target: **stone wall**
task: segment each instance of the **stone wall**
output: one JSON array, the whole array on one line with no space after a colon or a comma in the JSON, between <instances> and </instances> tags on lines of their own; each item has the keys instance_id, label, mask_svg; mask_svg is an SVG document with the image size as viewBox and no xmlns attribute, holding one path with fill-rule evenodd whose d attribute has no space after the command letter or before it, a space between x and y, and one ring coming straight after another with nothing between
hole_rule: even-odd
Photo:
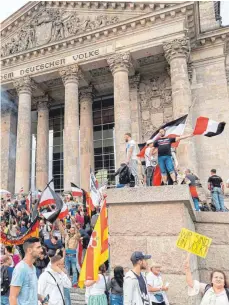
<instances>
[{"instance_id":1,"label":"stone wall","mask_svg":"<svg viewBox=\"0 0 229 305\"><path fill-rule=\"evenodd\" d=\"M215 9L214 3L217 1L200 1L198 2L199 8L199 13L200 27L200 31L203 32L211 31L219 28L220 27L220 23L219 19L217 22L216 18Z\"/></svg>"},{"instance_id":2,"label":"stone wall","mask_svg":"<svg viewBox=\"0 0 229 305\"><path fill-rule=\"evenodd\" d=\"M209 44L192 52L191 57L193 70L192 89L192 94L194 103L193 112L194 119L200 116L203 116L219 122L229 122L229 98L227 84L224 48L224 44L213 44ZM198 169L198 173L201 179L202 184L206 186L208 177L209 177L211 168L216 168L218 174L226 181L228 177L229 160L228 156L229 148L229 127L227 123L224 132L218 136L210 138L203 136L197 136L194 138L195 142Z\"/></svg>"},{"instance_id":3,"label":"stone wall","mask_svg":"<svg viewBox=\"0 0 229 305\"><path fill-rule=\"evenodd\" d=\"M200 302L199 297L190 298L187 294L187 288L183 266L187 253L177 248L176 243L177 237L182 227L184 227L213 238L213 244L206 260L200 259L193 255L191 258L191 270L195 279L207 280L212 268L222 269L228 272L229 261L228 263L227 253L229 249L229 219L226 213L197 213L192 209L193 204L188 187L184 185L178 186L158 187L146 188L140 188L108 190L108 207L110 243L111 267L121 264L124 268L131 269L130 255L135 251L142 251L152 255L152 260L161 263L163 267L163 278L170 283L168 295L170 304L175 305L196 305ZM220 237L217 236L219 231Z\"/></svg>"}]
</instances>

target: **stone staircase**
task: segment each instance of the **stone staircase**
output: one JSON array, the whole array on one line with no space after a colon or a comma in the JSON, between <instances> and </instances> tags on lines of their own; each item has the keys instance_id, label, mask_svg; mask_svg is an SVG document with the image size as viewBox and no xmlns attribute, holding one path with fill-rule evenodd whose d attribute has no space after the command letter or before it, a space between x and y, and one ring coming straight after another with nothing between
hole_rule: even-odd
<instances>
[{"instance_id":1,"label":"stone staircase","mask_svg":"<svg viewBox=\"0 0 229 305\"><path fill-rule=\"evenodd\" d=\"M71 288L70 291L71 301L71 305L85 305L85 289L73 288Z\"/></svg>"}]
</instances>

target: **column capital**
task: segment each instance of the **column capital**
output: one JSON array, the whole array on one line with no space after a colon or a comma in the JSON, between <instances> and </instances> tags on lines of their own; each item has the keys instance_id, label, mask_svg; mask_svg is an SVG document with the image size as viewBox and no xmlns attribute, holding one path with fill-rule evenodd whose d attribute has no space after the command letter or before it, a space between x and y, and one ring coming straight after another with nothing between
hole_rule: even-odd
<instances>
[{"instance_id":1,"label":"column capital","mask_svg":"<svg viewBox=\"0 0 229 305\"><path fill-rule=\"evenodd\" d=\"M89 86L87 87L81 88L79 94L79 98L80 102L87 101L93 102L92 101L92 99L94 94L94 90L93 86Z\"/></svg>"},{"instance_id":2,"label":"column capital","mask_svg":"<svg viewBox=\"0 0 229 305\"><path fill-rule=\"evenodd\" d=\"M13 83L16 90L18 94L22 93L26 93L31 94L33 89L36 87L35 83L29 76L26 76L16 79L15 80Z\"/></svg>"},{"instance_id":3,"label":"column capital","mask_svg":"<svg viewBox=\"0 0 229 305\"><path fill-rule=\"evenodd\" d=\"M129 84L131 89L138 89L138 88L140 81L140 74L135 74L137 75L134 75L130 77L129 78Z\"/></svg>"},{"instance_id":4,"label":"column capital","mask_svg":"<svg viewBox=\"0 0 229 305\"><path fill-rule=\"evenodd\" d=\"M59 73L63 81L63 82L65 86L68 82L78 83L78 81L80 74L80 70L78 65L76 64L72 64L74 65L69 65L64 67L60 69L59 68Z\"/></svg>"},{"instance_id":5,"label":"column capital","mask_svg":"<svg viewBox=\"0 0 229 305\"><path fill-rule=\"evenodd\" d=\"M185 57L187 61L189 54L190 50L190 46L189 39L185 37L184 38L178 39L174 39L173 41L165 42L163 46L163 47L165 54L166 59L170 64L170 61L174 58L181 57Z\"/></svg>"},{"instance_id":6,"label":"column capital","mask_svg":"<svg viewBox=\"0 0 229 305\"><path fill-rule=\"evenodd\" d=\"M130 52L125 52L123 53L115 53L108 57L107 60L109 66L112 73L113 74L117 72L118 71L123 71L123 70L128 72L128 71L131 65L132 67L131 60Z\"/></svg>"},{"instance_id":7,"label":"column capital","mask_svg":"<svg viewBox=\"0 0 229 305\"><path fill-rule=\"evenodd\" d=\"M48 95L44 95L36 97L35 96L34 101L35 105L36 104L38 112L39 111L44 110L48 110L50 106L50 99Z\"/></svg>"}]
</instances>

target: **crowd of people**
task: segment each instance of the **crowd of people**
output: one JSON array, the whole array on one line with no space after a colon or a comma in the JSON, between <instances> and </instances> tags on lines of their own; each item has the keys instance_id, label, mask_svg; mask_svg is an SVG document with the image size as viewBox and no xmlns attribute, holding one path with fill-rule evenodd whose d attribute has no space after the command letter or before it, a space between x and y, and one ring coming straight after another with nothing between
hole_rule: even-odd
<instances>
[{"instance_id":1,"label":"crowd of people","mask_svg":"<svg viewBox=\"0 0 229 305\"><path fill-rule=\"evenodd\" d=\"M70 288L78 288L78 280L81 264L85 255L91 236L100 212L100 206L96 207L95 211L89 216L86 208L80 201L76 201L69 195L63 199L68 207L68 215L62 219L57 219L54 223L50 223L40 213L39 220L39 238L35 237L28 238L23 245L1 245L1 305L35 305L39 303L45 305L71 305ZM99 267L98 280L85 280L85 303L89 305L153 305L157 304L168 305L169 301L166 294L169 289L169 283L164 283L161 273L161 265L156 262L147 263L151 256L138 251L133 253L130 259L133 265L132 270L126 270L121 266L116 266L113 271L113 277L108 276L109 261ZM179 172L175 150L171 143L193 136L189 135L175 138L169 138L165 136L165 129L159 131L160 139L147 141L144 153L143 172L143 182L147 187L154 186L154 179L157 165L160 169L162 185L188 183L196 211L201 211L196 186L201 183L198 178L190 169L186 169L183 175ZM227 287L225 274L221 271L216 271L212 274L210 284L204 284L192 279L188 257L184 265L190 295L195 295L202 291L203 298L201 305L229 305L229 291ZM26 207L26 201L23 197L19 200L7 199L1 199L1 215L0 231L15 239L20 235L26 233L32 222L32 218ZM125 136L126 146L126 160L115 174L119 176L119 182L118 187L139 185L138 172L139 160L137 156L137 149L135 141L128 132ZM216 211L226 211L224 204L224 185L222 179L216 174L216 170L212 169L208 182L208 186ZM51 211L56 207L48 206L47 211ZM229 179L225 185L229 188Z\"/></svg>"},{"instance_id":2,"label":"crowd of people","mask_svg":"<svg viewBox=\"0 0 229 305\"><path fill-rule=\"evenodd\" d=\"M138 164L141 163L142 173L142 184L146 186L163 185L167 185L188 184L189 186L194 205L194 209L197 211L202 211L199 202L199 196L196 187L201 186L200 179L190 169L186 169L182 172L179 168L179 164L176 155L176 148L173 147L172 144L181 140L189 138L193 136L193 134L176 137L170 137L166 136L166 132L163 128L159 130L159 134L157 139L151 139L146 142L146 147L144 151L144 160L141 161L140 155L138 159L136 142L132 138L130 133L126 133L124 137L126 144L126 160L121 166L115 174L115 175L119 175L119 182L118 187L122 187L126 185L134 186L139 184L138 173ZM212 169L208 181L208 189L211 195L211 210L218 212L224 212L228 211L224 204L224 184L222 178L216 174L216 169ZM158 165L160 172L159 180L155 181L156 169ZM226 185L229 189L229 178L226 183Z\"/></svg>"},{"instance_id":3,"label":"crowd of people","mask_svg":"<svg viewBox=\"0 0 229 305\"><path fill-rule=\"evenodd\" d=\"M38 281L38 293L45 296L49 295L49 305L70 305L70 287L76 288L81 264L87 248L90 238L92 232L99 214L99 207L97 207L90 218L82 203L75 200L69 195L64 200L68 208L69 213L64 219L58 219L53 223L48 222L40 213L39 222L39 239L33 238L26 240L23 245L13 246L1 244L1 266L7 266L7 271L3 275L1 267L1 283L8 283L8 290L1 293L1 300L3 305L13 304L22 305L30 305L34 304L34 295L36 292L33 286L35 282L35 276ZM22 196L21 200L15 200L9 199L1 201L1 232L13 238L25 233L31 225L31 215L26 209L25 199ZM64 303L55 301L55 296L58 300L58 292L52 292L54 285L47 272L50 272L58 283L63 283L63 297ZM10 281L12 286L19 287L24 284L27 288L24 291L11 288L11 293L9 294ZM33 247L38 243L37 249ZM31 298L27 297L29 291ZM6 275L9 280L6 282ZM61 275L57 275L62 271ZM24 280L31 279L27 281Z\"/></svg>"}]
</instances>

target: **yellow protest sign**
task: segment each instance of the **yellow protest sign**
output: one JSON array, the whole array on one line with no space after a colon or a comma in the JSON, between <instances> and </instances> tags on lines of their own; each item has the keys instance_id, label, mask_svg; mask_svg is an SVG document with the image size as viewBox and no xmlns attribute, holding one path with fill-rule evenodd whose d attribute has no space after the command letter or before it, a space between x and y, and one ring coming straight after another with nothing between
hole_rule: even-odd
<instances>
[{"instance_id":1,"label":"yellow protest sign","mask_svg":"<svg viewBox=\"0 0 229 305\"><path fill-rule=\"evenodd\" d=\"M176 245L177 247L186 251L194 254L203 258L205 258L212 241L212 239L205 236L189 230L183 227L179 235Z\"/></svg>"}]
</instances>

